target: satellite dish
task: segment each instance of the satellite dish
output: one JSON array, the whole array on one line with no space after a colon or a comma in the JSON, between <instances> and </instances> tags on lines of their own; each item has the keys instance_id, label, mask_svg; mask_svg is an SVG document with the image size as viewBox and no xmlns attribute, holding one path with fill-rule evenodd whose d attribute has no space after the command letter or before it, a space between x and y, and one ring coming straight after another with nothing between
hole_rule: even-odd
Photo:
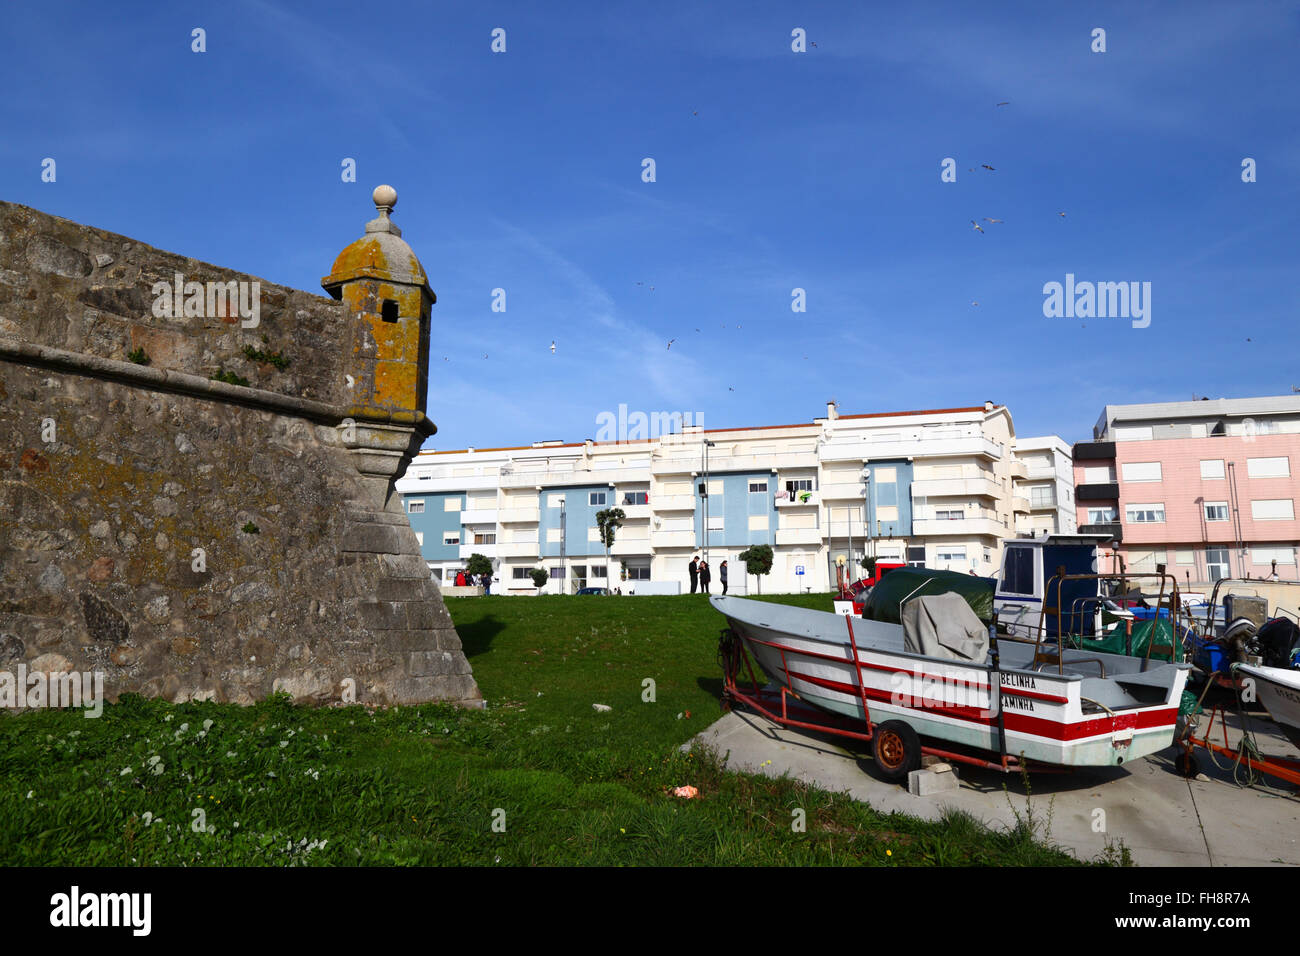
<instances>
[{"instance_id":1,"label":"satellite dish","mask_svg":"<svg viewBox=\"0 0 1300 956\"><path fill-rule=\"evenodd\" d=\"M871 472L870 468L864 467L862 471L862 475L864 479L869 479Z\"/></svg>"},{"instance_id":2,"label":"satellite dish","mask_svg":"<svg viewBox=\"0 0 1300 956\"><path fill-rule=\"evenodd\" d=\"M838 566L842 566L846 564L846 556L842 554L836 556L835 562Z\"/></svg>"}]
</instances>

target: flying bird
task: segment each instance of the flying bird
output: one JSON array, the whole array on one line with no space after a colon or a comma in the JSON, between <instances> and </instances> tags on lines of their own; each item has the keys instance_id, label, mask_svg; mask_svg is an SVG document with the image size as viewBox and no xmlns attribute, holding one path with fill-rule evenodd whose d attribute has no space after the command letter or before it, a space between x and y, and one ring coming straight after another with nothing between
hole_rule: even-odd
<instances>
[{"instance_id":1,"label":"flying bird","mask_svg":"<svg viewBox=\"0 0 1300 956\"><path fill-rule=\"evenodd\" d=\"M981 164L981 168L983 168L991 171L995 171L995 168L988 164Z\"/></svg>"},{"instance_id":2,"label":"flying bird","mask_svg":"<svg viewBox=\"0 0 1300 956\"><path fill-rule=\"evenodd\" d=\"M693 114L691 115L698 116L698 111L693 111Z\"/></svg>"},{"instance_id":3,"label":"flying bird","mask_svg":"<svg viewBox=\"0 0 1300 956\"><path fill-rule=\"evenodd\" d=\"M992 223L1002 223L1004 220L994 218L984 217L983 218L984 221Z\"/></svg>"},{"instance_id":4,"label":"flying bird","mask_svg":"<svg viewBox=\"0 0 1300 956\"><path fill-rule=\"evenodd\" d=\"M1062 212L1058 212L1058 216L1060 217L1064 217L1066 216L1066 212L1060 211Z\"/></svg>"},{"instance_id":5,"label":"flying bird","mask_svg":"<svg viewBox=\"0 0 1300 956\"><path fill-rule=\"evenodd\" d=\"M1010 101L1004 101L997 103L996 106L1001 106L1008 105Z\"/></svg>"},{"instance_id":6,"label":"flying bird","mask_svg":"<svg viewBox=\"0 0 1300 956\"><path fill-rule=\"evenodd\" d=\"M973 306L979 306L979 302L977 301L972 301L971 304Z\"/></svg>"},{"instance_id":7,"label":"flying bird","mask_svg":"<svg viewBox=\"0 0 1300 956\"><path fill-rule=\"evenodd\" d=\"M669 340L667 345L667 349L671 350L671 345L675 342L675 338Z\"/></svg>"},{"instance_id":8,"label":"flying bird","mask_svg":"<svg viewBox=\"0 0 1300 956\"><path fill-rule=\"evenodd\" d=\"M729 391L733 392L735 391L734 387L729 386Z\"/></svg>"},{"instance_id":9,"label":"flying bird","mask_svg":"<svg viewBox=\"0 0 1300 956\"><path fill-rule=\"evenodd\" d=\"M488 353L485 353L483 357L485 360L488 359Z\"/></svg>"},{"instance_id":10,"label":"flying bird","mask_svg":"<svg viewBox=\"0 0 1300 956\"><path fill-rule=\"evenodd\" d=\"M974 230L978 231L982 233L985 231L983 229L976 221L972 220L971 222Z\"/></svg>"},{"instance_id":11,"label":"flying bird","mask_svg":"<svg viewBox=\"0 0 1300 956\"><path fill-rule=\"evenodd\" d=\"M556 350L556 342L553 340L550 346L550 353L554 354Z\"/></svg>"}]
</instances>

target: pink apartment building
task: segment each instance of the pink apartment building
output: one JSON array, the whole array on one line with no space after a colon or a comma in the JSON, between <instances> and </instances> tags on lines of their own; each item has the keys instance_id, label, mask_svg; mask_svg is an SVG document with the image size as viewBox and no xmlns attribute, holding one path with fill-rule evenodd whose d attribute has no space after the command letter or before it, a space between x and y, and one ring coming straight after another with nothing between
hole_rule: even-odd
<instances>
[{"instance_id":1,"label":"pink apartment building","mask_svg":"<svg viewBox=\"0 0 1300 956\"><path fill-rule=\"evenodd\" d=\"M1300 395L1275 397L1208 400L1106 407L1094 430L1094 441L1077 443L1072 451L1079 531L1110 534L1130 571L1151 570L1161 563L1183 584L1207 584L1225 576L1266 578L1275 572L1282 580L1300 580L1297 557L1300 535L1295 506L1300 493Z\"/></svg>"}]
</instances>

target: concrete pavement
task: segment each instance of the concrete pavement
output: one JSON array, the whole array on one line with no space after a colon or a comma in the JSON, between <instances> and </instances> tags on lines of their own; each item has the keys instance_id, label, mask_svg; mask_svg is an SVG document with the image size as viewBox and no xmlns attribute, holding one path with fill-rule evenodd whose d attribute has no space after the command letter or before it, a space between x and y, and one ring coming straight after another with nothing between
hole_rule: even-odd
<instances>
[{"instance_id":1,"label":"concrete pavement","mask_svg":"<svg viewBox=\"0 0 1300 956\"><path fill-rule=\"evenodd\" d=\"M911 796L906 785L886 782L877 773L867 745L843 738L783 728L752 712L737 708L693 739L715 748L730 768L777 777L785 773L828 790L844 792L882 812L897 811L925 819L937 819L947 806L964 810L992 827L1013 827L1031 799L1035 820L1052 819L1047 840L1087 860L1103 853L1107 840L1127 846L1137 864L1147 866L1235 866L1300 865L1300 788L1270 777L1260 778L1272 792L1235 786L1227 757L1217 758L1228 770L1216 769L1203 749L1195 751L1202 772L1200 778L1188 780L1174 770L1176 747L1120 767L1084 769L1067 774L1034 774L1028 799L1021 776L956 764L960 789L925 797ZM1299 754L1267 719L1251 717L1251 728L1263 753L1300 758ZM1240 734L1235 718L1229 721L1229 741L1235 746ZM1093 831L1098 809L1104 812L1104 832Z\"/></svg>"}]
</instances>

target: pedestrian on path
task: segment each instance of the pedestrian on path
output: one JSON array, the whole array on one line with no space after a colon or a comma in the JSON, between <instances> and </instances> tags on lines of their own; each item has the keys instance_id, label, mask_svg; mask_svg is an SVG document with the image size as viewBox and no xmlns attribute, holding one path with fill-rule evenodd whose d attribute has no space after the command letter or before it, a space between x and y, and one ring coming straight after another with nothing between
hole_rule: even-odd
<instances>
[{"instance_id":1,"label":"pedestrian on path","mask_svg":"<svg viewBox=\"0 0 1300 956\"><path fill-rule=\"evenodd\" d=\"M726 560L722 560L720 567L720 580L722 588L722 595L726 596L728 588L728 564Z\"/></svg>"},{"instance_id":2,"label":"pedestrian on path","mask_svg":"<svg viewBox=\"0 0 1300 956\"><path fill-rule=\"evenodd\" d=\"M698 556L694 556L688 566L688 571L690 582L690 593L695 594L697 590L698 580Z\"/></svg>"},{"instance_id":3,"label":"pedestrian on path","mask_svg":"<svg viewBox=\"0 0 1300 956\"><path fill-rule=\"evenodd\" d=\"M698 574L699 574L700 586L702 593L709 593L709 586L711 579L711 573L708 565L706 561L701 561L699 565Z\"/></svg>"}]
</instances>

